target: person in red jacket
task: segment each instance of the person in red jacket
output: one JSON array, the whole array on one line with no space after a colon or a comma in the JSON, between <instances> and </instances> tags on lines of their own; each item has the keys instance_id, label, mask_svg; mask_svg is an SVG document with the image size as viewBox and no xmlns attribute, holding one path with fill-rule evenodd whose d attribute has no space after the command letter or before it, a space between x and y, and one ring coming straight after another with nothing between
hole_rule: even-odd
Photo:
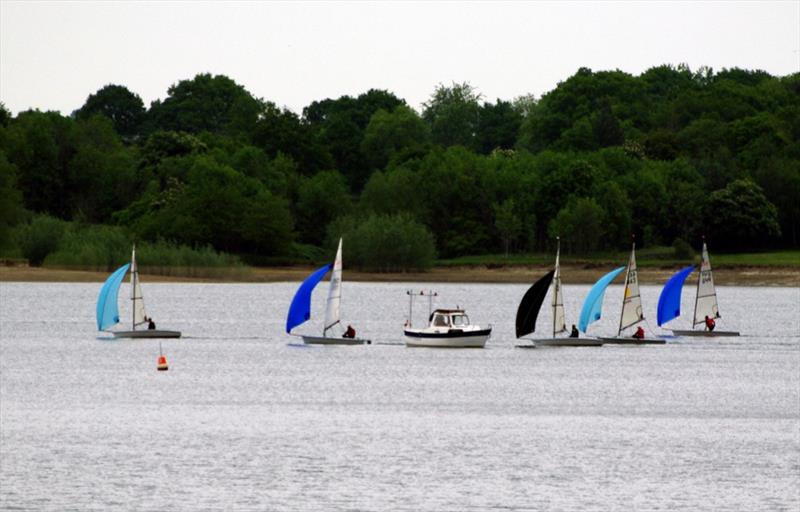
<instances>
[{"instance_id":1,"label":"person in red jacket","mask_svg":"<svg viewBox=\"0 0 800 512\"><path fill-rule=\"evenodd\" d=\"M645 337L645 332L644 330L640 325L632 336L633 338L638 339L644 339Z\"/></svg>"},{"instance_id":2,"label":"person in red jacket","mask_svg":"<svg viewBox=\"0 0 800 512\"><path fill-rule=\"evenodd\" d=\"M350 325L348 325L348 326L344 334L343 333L343 338L355 338L356 332L354 328Z\"/></svg>"},{"instance_id":3,"label":"person in red jacket","mask_svg":"<svg viewBox=\"0 0 800 512\"><path fill-rule=\"evenodd\" d=\"M715 326L715 320L707 315L705 317L705 323L706 329L710 332L714 330Z\"/></svg>"}]
</instances>

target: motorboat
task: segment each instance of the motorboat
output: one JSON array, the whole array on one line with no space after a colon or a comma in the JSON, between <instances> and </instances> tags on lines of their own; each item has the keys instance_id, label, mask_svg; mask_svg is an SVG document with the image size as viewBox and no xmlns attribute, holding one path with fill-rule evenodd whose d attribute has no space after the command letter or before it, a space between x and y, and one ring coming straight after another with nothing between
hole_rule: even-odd
<instances>
[{"instance_id":1,"label":"motorboat","mask_svg":"<svg viewBox=\"0 0 800 512\"><path fill-rule=\"evenodd\" d=\"M409 317L404 328L405 341L407 346L412 347L470 348L484 348L492 330L491 326L484 328L479 325L471 324L469 318L464 309L459 308L453 309L435 309L429 315L429 323L427 327L421 328L414 328L411 323L411 315L415 293L409 291L410 298ZM418 295L431 297L437 295L432 292L427 293L422 292Z\"/></svg>"}]
</instances>

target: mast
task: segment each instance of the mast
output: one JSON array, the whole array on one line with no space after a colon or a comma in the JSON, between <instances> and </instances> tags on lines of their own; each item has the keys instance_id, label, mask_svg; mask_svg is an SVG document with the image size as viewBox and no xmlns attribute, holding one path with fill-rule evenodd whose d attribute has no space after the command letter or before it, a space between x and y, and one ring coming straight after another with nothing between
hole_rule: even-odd
<instances>
[{"instance_id":1,"label":"mast","mask_svg":"<svg viewBox=\"0 0 800 512\"><path fill-rule=\"evenodd\" d=\"M135 243L132 250L131 267L131 280L132 288L131 286L132 314L132 330L135 330L136 326L136 284L138 281L138 269L136 268L135 257Z\"/></svg>"},{"instance_id":2,"label":"mast","mask_svg":"<svg viewBox=\"0 0 800 512\"><path fill-rule=\"evenodd\" d=\"M342 286L342 239L340 238L331 276L329 287L329 291L326 304L326 311L323 329L323 337L327 337L327 331L340 322L341 284Z\"/></svg>"},{"instance_id":3,"label":"mast","mask_svg":"<svg viewBox=\"0 0 800 512\"><path fill-rule=\"evenodd\" d=\"M145 322L144 318L145 314L143 296L140 283L138 267L135 255L135 243L132 250L131 265L131 277L132 293L131 297L132 303L132 329L135 330L136 326Z\"/></svg>"},{"instance_id":4,"label":"mast","mask_svg":"<svg viewBox=\"0 0 800 512\"><path fill-rule=\"evenodd\" d=\"M631 263L631 258L635 249L635 240L633 243L631 255L626 269L625 280L625 286L623 294L623 302L620 317L619 327L618 332L618 336L620 336L623 329L623 321L625 309L625 299L627 295L628 289L628 280L630 271Z\"/></svg>"},{"instance_id":5,"label":"mast","mask_svg":"<svg viewBox=\"0 0 800 512\"><path fill-rule=\"evenodd\" d=\"M555 263L553 285L552 313L553 315L553 336L554 338L557 332L557 310L559 303L559 299L561 283L560 282L560 267L559 263L560 249L560 237L557 237L557 251Z\"/></svg>"},{"instance_id":6,"label":"mast","mask_svg":"<svg viewBox=\"0 0 800 512\"><path fill-rule=\"evenodd\" d=\"M700 293L700 287L703 277L703 265L704 263L702 253L701 255L701 261L700 268L698 273L698 277L696 289L695 299L695 303L692 321L692 330L696 326L697 312ZM706 246L705 235L702 236L703 244L703 250Z\"/></svg>"}]
</instances>

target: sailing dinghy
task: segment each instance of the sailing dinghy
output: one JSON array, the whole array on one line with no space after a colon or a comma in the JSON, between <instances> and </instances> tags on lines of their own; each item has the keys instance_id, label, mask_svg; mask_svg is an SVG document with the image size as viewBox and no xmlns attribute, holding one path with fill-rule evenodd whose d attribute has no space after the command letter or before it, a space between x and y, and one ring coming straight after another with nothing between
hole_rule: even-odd
<instances>
[{"instance_id":1,"label":"sailing dinghy","mask_svg":"<svg viewBox=\"0 0 800 512\"><path fill-rule=\"evenodd\" d=\"M639 292L638 275L638 271L635 258L635 242L634 242L626 270L625 287L617 337L601 337L599 338L607 343L622 344L663 344L667 341L657 338L647 338L623 337L622 333L626 329L644 321L641 297Z\"/></svg>"},{"instance_id":2,"label":"sailing dinghy","mask_svg":"<svg viewBox=\"0 0 800 512\"><path fill-rule=\"evenodd\" d=\"M552 289L551 309L553 314L552 337L532 339L534 346L601 346L603 342L595 338L565 337L567 336L556 337L557 334L567 332L561 283L559 258L560 254L560 241L559 241L554 268L534 283L527 291L519 304L516 316L516 335L518 339L534 332L537 317L546 296L548 288ZM521 348L528 348L528 345L517 345Z\"/></svg>"},{"instance_id":3,"label":"sailing dinghy","mask_svg":"<svg viewBox=\"0 0 800 512\"><path fill-rule=\"evenodd\" d=\"M716 293L712 271L705 241L703 241L702 257L697 286L693 322L693 329L700 325L705 327L705 317L707 316L716 320L720 318ZM680 298L683 285L686 279L695 267L686 267L674 275L666 284L659 298L658 315L658 326L680 316ZM737 331L699 330L678 330L672 329L673 334L677 336L722 337L733 337L741 335Z\"/></svg>"},{"instance_id":4,"label":"sailing dinghy","mask_svg":"<svg viewBox=\"0 0 800 512\"><path fill-rule=\"evenodd\" d=\"M370 344L371 340L354 337L332 336L331 334L334 327L339 325L340 330L342 273L342 240L340 238L334 264L325 265L312 273L299 287L292 301L287 315L286 332L292 334L291 330L310 319L311 297L313 290L329 271L333 271L331 275L326 306L326 310L322 336L299 335L305 344L338 345L357 345Z\"/></svg>"},{"instance_id":5,"label":"sailing dinghy","mask_svg":"<svg viewBox=\"0 0 800 512\"><path fill-rule=\"evenodd\" d=\"M181 331L174 331L144 328L138 329L136 328L149 323L145 314L144 302L135 255L135 246L134 246L130 263L124 265L111 274L102 287L97 301L96 314L98 330L112 333L115 338L181 338ZM120 286L129 269L130 273L132 312L132 318L131 331L109 331L110 328L119 323L118 296Z\"/></svg>"}]
</instances>

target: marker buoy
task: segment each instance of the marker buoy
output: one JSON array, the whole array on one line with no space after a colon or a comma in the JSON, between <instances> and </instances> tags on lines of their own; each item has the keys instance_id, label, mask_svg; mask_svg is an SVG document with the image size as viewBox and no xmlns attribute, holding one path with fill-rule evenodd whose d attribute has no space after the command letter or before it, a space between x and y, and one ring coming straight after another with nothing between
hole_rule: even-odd
<instances>
[{"instance_id":1,"label":"marker buoy","mask_svg":"<svg viewBox=\"0 0 800 512\"><path fill-rule=\"evenodd\" d=\"M160 371L167 371L168 369L168 364L166 358L163 354L161 347L161 343L159 343L159 349L160 354L157 361L157 370Z\"/></svg>"}]
</instances>

